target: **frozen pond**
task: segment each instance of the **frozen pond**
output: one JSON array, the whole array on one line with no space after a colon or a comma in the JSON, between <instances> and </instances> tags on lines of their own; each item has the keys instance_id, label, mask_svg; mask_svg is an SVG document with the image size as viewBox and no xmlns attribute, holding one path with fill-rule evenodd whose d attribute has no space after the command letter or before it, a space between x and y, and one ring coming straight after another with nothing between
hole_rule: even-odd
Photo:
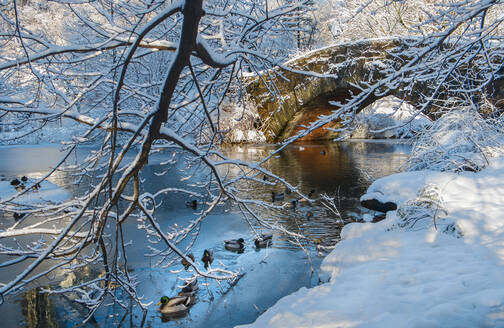
<instances>
[{"instance_id":1,"label":"frozen pond","mask_svg":"<svg viewBox=\"0 0 504 328\"><path fill-rule=\"evenodd\" d=\"M311 263L316 272L310 272L310 264L304 252L294 247L280 235L275 235L272 248L258 251L252 246L253 239L248 226L234 207L224 206L205 219L198 238L192 249L198 260L204 249L213 249L216 261L233 270L240 269L245 274L233 288L225 282L220 285L212 281L206 288L201 277L197 302L186 317L163 323L154 303L150 307L144 322L146 327L228 327L253 322L255 318L282 297L304 286L312 286L318 283L317 270L322 259L314 249L310 249ZM291 145L269 163L266 167L307 193L314 188L318 194L325 192L338 195L342 216L347 221L360 216L364 210L359 207L359 198L367 188L369 181L363 172L370 172L377 178L394 172L406 158L410 147L392 142L352 142L343 143L299 144ZM15 327L19 326L40 327L72 326L78 322L85 312L81 306L62 296L42 296L33 291L8 299L0 308L4 327ZM170 296L176 293L181 281L176 278L191 276L179 265L165 269L153 266L155 261L143 256L148 251L144 245L135 244L128 249L130 270L140 281L138 288L144 296L143 301L156 303L162 295ZM24 175L39 177L60 158L58 148L53 146L35 147L0 147L0 175L8 179L14 176ZM339 224L320 207L305 205L289 211L273 213L291 229L300 231L325 245L333 243L339 236ZM95 327L113 326L136 327L142 323L142 312L137 310L128 312L117 306L104 308L95 313L95 320L86 326ZM186 196L171 195L165 199L158 215L165 218L165 226L186 222L194 218L193 210L185 206ZM163 151L151 160L142 177L146 179L145 189L153 189L161 183L176 187L181 176L171 175L157 176L158 163L163 160ZM227 146L222 151L231 157L246 160L256 160L268 154L275 147L268 145ZM246 250L241 254L225 251L222 240L243 237L246 241ZM72 193L78 192L78 187L71 184L72 178L59 171L50 181ZM136 230L136 222L128 222L125 240L136 240L143 232ZM271 188L251 191L255 197L271 200ZM305 215L309 210L315 214L309 221ZM40 286L55 283L49 280L42 280Z\"/></svg>"}]
</instances>

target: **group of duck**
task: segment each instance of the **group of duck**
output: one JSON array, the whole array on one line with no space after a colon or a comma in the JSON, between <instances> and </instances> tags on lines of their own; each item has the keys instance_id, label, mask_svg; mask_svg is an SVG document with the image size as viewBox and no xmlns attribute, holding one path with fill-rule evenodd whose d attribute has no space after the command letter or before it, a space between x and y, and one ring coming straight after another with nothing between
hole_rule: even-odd
<instances>
[{"instance_id":1,"label":"group of duck","mask_svg":"<svg viewBox=\"0 0 504 328\"><path fill-rule=\"evenodd\" d=\"M307 202L311 199L312 199L316 192L313 188L308 195L308 199L301 197L290 200L291 206L292 204L292 209L296 209L299 203L306 202ZM273 203L276 201L282 201L285 199L285 195L288 195L292 193L290 189L286 187L285 192L281 193L273 191L271 193L271 198Z\"/></svg>"},{"instance_id":2,"label":"group of duck","mask_svg":"<svg viewBox=\"0 0 504 328\"><path fill-rule=\"evenodd\" d=\"M29 181L28 177L24 176L20 177L22 178L14 178L14 179L10 181L10 185L14 187L14 189L18 192L20 192L26 189L26 188L25 184ZM14 219L17 221L25 217L27 213L21 213L15 212L13 215ZM32 189L37 192L40 188L40 184L38 183L34 185L33 184Z\"/></svg>"},{"instance_id":3,"label":"group of duck","mask_svg":"<svg viewBox=\"0 0 504 328\"><path fill-rule=\"evenodd\" d=\"M26 176L22 176L20 179L16 178L10 181L10 185L14 187L16 191L20 192L24 190L26 188L25 185L28 181L28 179ZM34 185L33 185L32 189L36 191L38 191L40 188L40 184L38 183Z\"/></svg>"},{"instance_id":4,"label":"group of duck","mask_svg":"<svg viewBox=\"0 0 504 328\"><path fill-rule=\"evenodd\" d=\"M245 246L245 242L243 238L238 239L224 240L224 245L227 250L237 252L241 252L244 250ZM272 242L272 234L268 233L264 233L255 238L254 240L254 244L256 248L265 248L271 246Z\"/></svg>"},{"instance_id":5,"label":"group of duck","mask_svg":"<svg viewBox=\"0 0 504 328\"><path fill-rule=\"evenodd\" d=\"M185 315L188 312L192 305L194 305L196 300L196 294L199 288L196 278L184 286L177 296L171 298L167 296L162 296L160 300L157 304L159 307L158 311L164 316L171 317L176 317Z\"/></svg>"},{"instance_id":6,"label":"group of duck","mask_svg":"<svg viewBox=\"0 0 504 328\"><path fill-rule=\"evenodd\" d=\"M199 288L198 286L197 279L194 279L185 286L182 289L175 297L162 296L160 300L157 304L159 306L158 311L165 317L177 317L185 315L196 302L196 295ZM245 241L242 237L237 239L225 240L224 245L225 249L236 252L242 252L245 247ZM273 235L269 233L262 233L254 241L256 248L263 248L271 246ZM206 248L201 259L206 269L214 262L214 255L212 251ZM191 262L184 258L181 262L186 270L191 266ZM195 257L191 252L186 257L193 262L195 261Z\"/></svg>"}]
</instances>

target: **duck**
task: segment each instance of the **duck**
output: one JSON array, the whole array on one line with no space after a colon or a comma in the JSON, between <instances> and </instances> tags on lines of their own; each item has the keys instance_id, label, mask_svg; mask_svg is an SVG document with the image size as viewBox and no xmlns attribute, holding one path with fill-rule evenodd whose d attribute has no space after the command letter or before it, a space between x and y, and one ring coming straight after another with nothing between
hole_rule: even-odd
<instances>
[{"instance_id":1,"label":"duck","mask_svg":"<svg viewBox=\"0 0 504 328\"><path fill-rule=\"evenodd\" d=\"M177 316L186 314L189 310L193 303L193 297L189 296L178 296L171 298L166 296L162 296L160 300L156 305L160 305L158 310L162 315L167 316Z\"/></svg>"},{"instance_id":2,"label":"duck","mask_svg":"<svg viewBox=\"0 0 504 328\"><path fill-rule=\"evenodd\" d=\"M20 192L24 190L25 188L24 184L20 184L16 186L15 189L16 191Z\"/></svg>"},{"instance_id":3,"label":"duck","mask_svg":"<svg viewBox=\"0 0 504 328\"><path fill-rule=\"evenodd\" d=\"M16 178L10 181L10 185L15 186L19 185L22 183Z\"/></svg>"},{"instance_id":4,"label":"duck","mask_svg":"<svg viewBox=\"0 0 504 328\"><path fill-rule=\"evenodd\" d=\"M300 197L296 200L299 202L307 202L311 199L312 199L316 192L316 191L317 190L313 189L308 193L307 198Z\"/></svg>"},{"instance_id":5,"label":"duck","mask_svg":"<svg viewBox=\"0 0 504 328\"><path fill-rule=\"evenodd\" d=\"M197 200L193 200L189 201L186 201L186 206L194 209L195 211L197 208L198 204Z\"/></svg>"},{"instance_id":6,"label":"duck","mask_svg":"<svg viewBox=\"0 0 504 328\"><path fill-rule=\"evenodd\" d=\"M26 216L26 213L21 213L15 212L13 215L14 219L17 221L21 219Z\"/></svg>"},{"instance_id":7,"label":"duck","mask_svg":"<svg viewBox=\"0 0 504 328\"><path fill-rule=\"evenodd\" d=\"M40 183L36 183L38 184L33 185L33 187L32 187L34 191L37 191L41 188Z\"/></svg>"},{"instance_id":8,"label":"duck","mask_svg":"<svg viewBox=\"0 0 504 328\"><path fill-rule=\"evenodd\" d=\"M192 280L192 281L182 288L181 293L196 293L196 292L199 288L198 284L197 279Z\"/></svg>"},{"instance_id":9,"label":"duck","mask_svg":"<svg viewBox=\"0 0 504 328\"><path fill-rule=\"evenodd\" d=\"M203 254L202 261L205 265L206 270L207 269L209 265L213 262L214 258L213 253L211 250L205 249Z\"/></svg>"},{"instance_id":10,"label":"duck","mask_svg":"<svg viewBox=\"0 0 504 328\"><path fill-rule=\"evenodd\" d=\"M181 262L185 269L186 270L192 265L184 258L183 258ZM190 252L187 256L188 258L192 260L193 263L195 260L195 258L193 254L191 253Z\"/></svg>"},{"instance_id":11,"label":"duck","mask_svg":"<svg viewBox=\"0 0 504 328\"><path fill-rule=\"evenodd\" d=\"M244 240L243 238L239 238L239 239L226 240L224 241L226 249L232 251L242 251L244 248Z\"/></svg>"},{"instance_id":12,"label":"duck","mask_svg":"<svg viewBox=\"0 0 504 328\"><path fill-rule=\"evenodd\" d=\"M263 248L271 246L273 234L261 234L260 236L255 239L254 243L257 248Z\"/></svg>"},{"instance_id":13,"label":"duck","mask_svg":"<svg viewBox=\"0 0 504 328\"><path fill-rule=\"evenodd\" d=\"M25 176L22 176L21 179L22 182L27 182L28 180L29 179Z\"/></svg>"},{"instance_id":14,"label":"duck","mask_svg":"<svg viewBox=\"0 0 504 328\"><path fill-rule=\"evenodd\" d=\"M283 193L277 193L274 191L273 190L271 194L272 196L272 202L284 200L285 196L285 194Z\"/></svg>"},{"instance_id":15,"label":"duck","mask_svg":"<svg viewBox=\"0 0 504 328\"><path fill-rule=\"evenodd\" d=\"M269 181L269 177L266 175L263 176L263 181Z\"/></svg>"}]
</instances>

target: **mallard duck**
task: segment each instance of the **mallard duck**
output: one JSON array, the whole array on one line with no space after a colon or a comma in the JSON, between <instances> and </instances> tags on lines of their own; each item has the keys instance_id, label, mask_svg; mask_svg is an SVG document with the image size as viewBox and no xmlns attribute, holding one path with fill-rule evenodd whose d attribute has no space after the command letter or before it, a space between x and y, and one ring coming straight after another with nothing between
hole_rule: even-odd
<instances>
[{"instance_id":1,"label":"mallard duck","mask_svg":"<svg viewBox=\"0 0 504 328\"><path fill-rule=\"evenodd\" d=\"M19 185L22 183L16 178L10 181L10 185L15 186Z\"/></svg>"},{"instance_id":2,"label":"mallard duck","mask_svg":"<svg viewBox=\"0 0 504 328\"><path fill-rule=\"evenodd\" d=\"M21 213L15 212L13 215L13 216L16 221L21 219L27 214L25 213Z\"/></svg>"},{"instance_id":3,"label":"mallard duck","mask_svg":"<svg viewBox=\"0 0 504 328\"><path fill-rule=\"evenodd\" d=\"M187 270L191 265L184 257L181 262L185 269ZM187 256L188 258L192 260L193 263L195 260L195 258L193 254L191 253L190 252Z\"/></svg>"},{"instance_id":4,"label":"mallard duck","mask_svg":"<svg viewBox=\"0 0 504 328\"><path fill-rule=\"evenodd\" d=\"M198 284L197 279L195 279L189 283L185 286L183 287L181 292L186 293L196 292L199 288Z\"/></svg>"},{"instance_id":5,"label":"mallard duck","mask_svg":"<svg viewBox=\"0 0 504 328\"><path fill-rule=\"evenodd\" d=\"M22 176L21 179L22 182L27 182L28 180L29 179L25 176Z\"/></svg>"},{"instance_id":6,"label":"mallard duck","mask_svg":"<svg viewBox=\"0 0 504 328\"><path fill-rule=\"evenodd\" d=\"M308 193L307 198L305 198L301 197L297 199L297 202L309 202L311 198L312 199L316 192L317 191L313 189Z\"/></svg>"},{"instance_id":7,"label":"mallard duck","mask_svg":"<svg viewBox=\"0 0 504 328\"><path fill-rule=\"evenodd\" d=\"M172 298L166 297L168 296L163 296L157 304L161 306L157 309L162 315L167 316L177 316L182 315L187 313L193 303L193 297L187 296L183 297L181 296L177 296Z\"/></svg>"},{"instance_id":8,"label":"mallard duck","mask_svg":"<svg viewBox=\"0 0 504 328\"><path fill-rule=\"evenodd\" d=\"M197 208L198 204L197 200L193 200L189 201L186 201L186 206L194 209L195 211Z\"/></svg>"},{"instance_id":9,"label":"mallard duck","mask_svg":"<svg viewBox=\"0 0 504 328\"><path fill-rule=\"evenodd\" d=\"M20 184L16 186L15 189L16 191L20 192L24 190L25 188L24 184Z\"/></svg>"},{"instance_id":10,"label":"mallard duck","mask_svg":"<svg viewBox=\"0 0 504 328\"><path fill-rule=\"evenodd\" d=\"M274 191L272 191L272 202L284 200L285 196L284 193L277 193Z\"/></svg>"},{"instance_id":11,"label":"mallard duck","mask_svg":"<svg viewBox=\"0 0 504 328\"><path fill-rule=\"evenodd\" d=\"M240 251L244 249L244 240L243 238L239 238L239 239L226 240L224 241L225 245L225 247L227 250L236 251Z\"/></svg>"},{"instance_id":12,"label":"mallard duck","mask_svg":"<svg viewBox=\"0 0 504 328\"><path fill-rule=\"evenodd\" d=\"M212 263L214 259L213 252L210 250L205 249L203 254L202 261L203 262L205 263L205 268L209 268L207 267Z\"/></svg>"},{"instance_id":13,"label":"mallard duck","mask_svg":"<svg viewBox=\"0 0 504 328\"><path fill-rule=\"evenodd\" d=\"M36 184L32 186L33 190L38 191L41 187L39 183Z\"/></svg>"},{"instance_id":14,"label":"mallard duck","mask_svg":"<svg viewBox=\"0 0 504 328\"><path fill-rule=\"evenodd\" d=\"M254 243L257 248L263 248L268 247L271 245L272 241L272 234L261 234L260 236L255 239Z\"/></svg>"}]
</instances>

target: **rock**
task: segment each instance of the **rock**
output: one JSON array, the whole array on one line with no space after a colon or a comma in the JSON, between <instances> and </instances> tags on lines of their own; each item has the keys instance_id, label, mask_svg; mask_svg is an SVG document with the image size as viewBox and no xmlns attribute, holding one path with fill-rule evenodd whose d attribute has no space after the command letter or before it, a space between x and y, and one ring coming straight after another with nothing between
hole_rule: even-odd
<instances>
[{"instance_id":1,"label":"rock","mask_svg":"<svg viewBox=\"0 0 504 328\"><path fill-rule=\"evenodd\" d=\"M374 216L374 217L371 222L374 223L380 222L381 221L385 219L386 218L386 214L380 214L382 215L378 215Z\"/></svg>"},{"instance_id":2,"label":"rock","mask_svg":"<svg viewBox=\"0 0 504 328\"><path fill-rule=\"evenodd\" d=\"M362 206L368 209L385 213L389 211L392 211L397 209L397 205L393 202L389 202L383 203L375 199L369 199L361 201L361 206Z\"/></svg>"}]
</instances>

